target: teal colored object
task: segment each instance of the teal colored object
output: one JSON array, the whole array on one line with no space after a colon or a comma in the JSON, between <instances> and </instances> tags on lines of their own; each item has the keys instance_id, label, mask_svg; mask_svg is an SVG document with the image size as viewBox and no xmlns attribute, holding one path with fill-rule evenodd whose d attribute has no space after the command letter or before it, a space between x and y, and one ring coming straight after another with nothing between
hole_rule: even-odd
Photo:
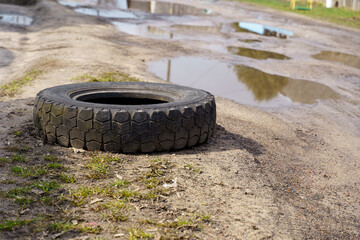
<instances>
[{"instance_id":1,"label":"teal colored object","mask_svg":"<svg viewBox=\"0 0 360 240\"><path fill-rule=\"evenodd\" d=\"M296 10L301 10L310 11L311 9L307 7L295 7Z\"/></svg>"}]
</instances>

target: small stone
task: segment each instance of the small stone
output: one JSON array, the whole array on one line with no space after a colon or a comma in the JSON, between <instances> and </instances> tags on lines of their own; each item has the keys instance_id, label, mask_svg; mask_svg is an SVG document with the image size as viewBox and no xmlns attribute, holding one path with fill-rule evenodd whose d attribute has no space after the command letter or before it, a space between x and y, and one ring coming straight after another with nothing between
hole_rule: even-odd
<instances>
[{"instance_id":1,"label":"small stone","mask_svg":"<svg viewBox=\"0 0 360 240\"><path fill-rule=\"evenodd\" d=\"M121 237L126 235L122 233L117 233L119 234L115 234L114 237Z\"/></svg>"}]
</instances>

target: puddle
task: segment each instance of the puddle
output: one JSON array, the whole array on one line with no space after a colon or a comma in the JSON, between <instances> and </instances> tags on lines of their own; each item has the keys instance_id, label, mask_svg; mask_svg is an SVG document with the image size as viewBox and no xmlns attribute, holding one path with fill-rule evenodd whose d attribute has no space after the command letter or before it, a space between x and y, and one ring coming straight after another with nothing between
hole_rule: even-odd
<instances>
[{"instance_id":1,"label":"puddle","mask_svg":"<svg viewBox=\"0 0 360 240\"><path fill-rule=\"evenodd\" d=\"M204 33L217 34L221 32L221 27L211 26L205 26L187 25L174 25L171 27L178 29L178 30L191 31L198 33L199 32Z\"/></svg>"},{"instance_id":2,"label":"puddle","mask_svg":"<svg viewBox=\"0 0 360 240\"><path fill-rule=\"evenodd\" d=\"M282 38L286 38L293 37L293 32L279 28L274 27L255 23L243 22L236 22L232 24L231 23L232 28L237 32L250 32L255 33L260 35L277 37Z\"/></svg>"},{"instance_id":3,"label":"puddle","mask_svg":"<svg viewBox=\"0 0 360 240\"><path fill-rule=\"evenodd\" d=\"M356 56L348 54L337 52L326 51L322 51L322 52L318 54L312 55L315 59L322 60L331 61L335 61L352 67L359 68L360 68L360 58Z\"/></svg>"},{"instance_id":4,"label":"puddle","mask_svg":"<svg viewBox=\"0 0 360 240\"><path fill-rule=\"evenodd\" d=\"M266 73L254 68L241 65L232 65L215 60L204 59L197 57L179 57L179 58L157 61L149 63L149 70L163 79L177 84L202 89L210 92L216 95L230 99L242 104L264 107L277 107L294 104L314 104L320 99L338 99L338 94L327 86L310 81L304 80L298 80Z\"/></svg>"},{"instance_id":5,"label":"puddle","mask_svg":"<svg viewBox=\"0 0 360 240\"><path fill-rule=\"evenodd\" d=\"M146 25L147 24L139 24L131 23L116 21L112 21L112 24L116 26L120 31L133 35L140 36L155 38L162 39L172 39L174 36L174 34L170 32L164 30L158 27Z\"/></svg>"},{"instance_id":6,"label":"puddle","mask_svg":"<svg viewBox=\"0 0 360 240\"><path fill-rule=\"evenodd\" d=\"M290 59L290 58L284 55L273 52L258 50L249 48L237 47L236 47L231 46L227 47L228 52L232 54L247 57L257 59L268 59L268 58L284 60Z\"/></svg>"},{"instance_id":7,"label":"puddle","mask_svg":"<svg viewBox=\"0 0 360 240\"><path fill-rule=\"evenodd\" d=\"M61 5L72 7L77 9L75 11L90 15L92 15L113 18L123 18L123 11L119 11L119 17L115 16L114 15L117 9L128 10L135 10L147 13L161 15L173 15L177 16L188 15L200 16L204 15L208 15L210 13L205 9L201 9L187 5L168 2L154 1L143 1L121 0L105 0L101 1L87 0L79 0L77 1L58 1ZM111 12L110 14L106 12L102 15L94 13L95 12L89 10L90 6L95 11L100 11L104 10Z\"/></svg>"},{"instance_id":8,"label":"puddle","mask_svg":"<svg viewBox=\"0 0 360 240\"><path fill-rule=\"evenodd\" d=\"M131 12L124 11L115 9L100 9L84 7L85 8L75 8L75 11L83 14L100 17L109 18L118 18L131 19L138 18L138 16Z\"/></svg>"},{"instance_id":9,"label":"puddle","mask_svg":"<svg viewBox=\"0 0 360 240\"><path fill-rule=\"evenodd\" d=\"M0 67L3 67L8 65L12 62L14 58L14 54L12 52L5 48L1 47L0 48Z\"/></svg>"},{"instance_id":10,"label":"puddle","mask_svg":"<svg viewBox=\"0 0 360 240\"><path fill-rule=\"evenodd\" d=\"M26 26L32 25L31 24L33 20L31 17L24 16L12 14L0 14L0 23L2 22L7 23Z\"/></svg>"}]
</instances>

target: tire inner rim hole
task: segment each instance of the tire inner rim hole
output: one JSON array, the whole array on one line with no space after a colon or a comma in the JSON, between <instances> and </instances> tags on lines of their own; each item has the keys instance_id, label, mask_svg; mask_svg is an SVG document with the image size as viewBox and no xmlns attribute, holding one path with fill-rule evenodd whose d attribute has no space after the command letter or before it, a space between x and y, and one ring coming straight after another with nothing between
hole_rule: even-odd
<instances>
[{"instance_id":1,"label":"tire inner rim hole","mask_svg":"<svg viewBox=\"0 0 360 240\"><path fill-rule=\"evenodd\" d=\"M171 102L174 100L165 97L156 95L139 93L128 93L108 92L104 92L100 93L99 92L95 93L91 93L78 95L72 98L79 101L99 104L120 105L147 105L167 103Z\"/></svg>"}]
</instances>

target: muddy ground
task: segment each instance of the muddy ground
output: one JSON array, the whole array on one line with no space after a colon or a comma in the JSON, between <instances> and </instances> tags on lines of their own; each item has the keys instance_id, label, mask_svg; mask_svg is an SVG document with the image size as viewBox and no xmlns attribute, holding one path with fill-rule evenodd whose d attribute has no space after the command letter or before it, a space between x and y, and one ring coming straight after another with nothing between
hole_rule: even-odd
<instances>
[{"instance_id":1,"label":"muddy ground","mask_svg":"<svg viewBox=\"0 0 360 240\"><path fill-rule=\"evenodd\" d=\"M1 200L0 219L1 239L136 239L140 238L169 239L360 239L360 170L359 166L360 140L360 102L360 70L337 62L321 61L309 56L322 50L342 52L359 56L360 32L295 15L227 1L217 1L206 7L227 19L254 21L280 26L295 32L297 37L282 42L262 36L257 37L264 41L264 49L292 56L291 60L282 62L248 61L250 65L269 73L309 80L326 85L339 94L339 99L321 100L316 104L308 105L297 104L280 108L261 108L242 105L217 96L217 132L207 144L175 152L131 155L84 152L45 144L35 135L32 123L32 110L36 93L44 88L74 82L74 78L86 74L96 75L101 73L117 71L129 74L143 81L158 82L163 81L147 70L147 62L175 56L199 56L228 61L226 55L207 49L207 41L156 40L122 33L104 19L83 15L52 1L43 0L32 6L0 5L0 10L34 17L33 25L27 27L0 23L0 81L2 85L21 78L33 70L42 71L33 81L13 97L2 97L0 104L0 162ZM203 1L177 1L199 7L205 7ZM101 165L104 171L92 168L92 163ZM52 187L44 188L48 183L53 183ZM164 188L165 183L172 184L169 188Z\"/></svg>"}]
</instances>

